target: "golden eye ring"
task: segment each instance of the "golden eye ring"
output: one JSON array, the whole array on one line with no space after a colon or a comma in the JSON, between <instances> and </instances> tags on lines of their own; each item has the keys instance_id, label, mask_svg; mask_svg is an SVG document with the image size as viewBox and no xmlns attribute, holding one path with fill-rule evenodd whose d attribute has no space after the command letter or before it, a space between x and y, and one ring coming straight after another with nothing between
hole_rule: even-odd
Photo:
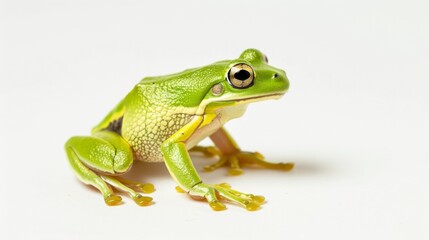
<instances>
[{"instance_id":1,"label":"golden eye ring","mask_svg":"<svg viewBox=\"0 0 429 240\"><path fill-rule=\"evenodd\" d=\"M227 79L228 79L229 84L235 88L242 89L250 87L253 85L255 76L253 68L249 65L244 63L240 63L235 65L229 70Z\"/></svg>"}]
</instances>

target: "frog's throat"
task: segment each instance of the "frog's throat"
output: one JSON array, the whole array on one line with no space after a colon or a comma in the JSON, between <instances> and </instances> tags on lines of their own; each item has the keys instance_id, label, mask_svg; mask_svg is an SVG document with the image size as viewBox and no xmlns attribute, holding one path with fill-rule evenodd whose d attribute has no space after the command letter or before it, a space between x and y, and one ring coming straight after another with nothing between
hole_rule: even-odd
<instances>
[{"instance_id":1,"label":"frog's throat","mask_svg":"<svg viewBox=\"0 0 429 240\"><path fill-rule=\"evenodd\" d=\"M275 100L281 98L285 93L286 92L282 92L280 93L276 93L267 95L250 97L240 98L227 99L223 100L221 99L214 101L206 102L202 102L204 103L200 104L197 110L196 115L203 115L205 112L207 107L212 108L219 108L228 107L236 105L247 104L254 102L256 102L268 100Z\"/></svg>"}]
</instances>

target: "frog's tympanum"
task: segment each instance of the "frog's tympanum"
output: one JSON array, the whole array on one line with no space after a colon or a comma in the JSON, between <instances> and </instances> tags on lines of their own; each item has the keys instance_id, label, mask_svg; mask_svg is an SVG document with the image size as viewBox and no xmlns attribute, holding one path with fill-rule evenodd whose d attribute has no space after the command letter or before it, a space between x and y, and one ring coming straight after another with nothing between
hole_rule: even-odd
<instances>
[{"instance_id":1,"label":"frog's tympanum","mask_svg":"<svg viewBox=\"0 0 429 240\"><path fill-rule=\"evenodd\" d=\"M270 99L278 99L288 90L289 84L285 71L268 65L266 56L256 49L247 49L237 59L220 61L212 64L169 75L143 78L131 91L92 131L92 136L74 136L66 143L65 149L72 168L80 180L97 188L102 194L107 205L121 204L122 198L113 192L111 186L128 194L140 207L152 204L152 198L139 194L154 192L153 184L143 184L119 177L131 169L134 161L153 162L164 162L169 172L178 185L177 190L188 194L195 199L205 199L214 210L227 209L223 202L231 202L242 206L249 210L257 210L265 200L262 196L243 193L233 189L227 184L209 184L202 181L191 160L189 151L201 152L208 156L219 156L219 161L203 169L210 171L225 165L229 166L229 175L238 175L242 173L241 165L251 164L274 169L291 170L293 163L271 163L266 161L262 155L256 152L243 152L223 127L227 121L243 115L249 103ZM215 147L204 147L196 145L207 136L213 141Z\"/></svg>"}]
</instances>

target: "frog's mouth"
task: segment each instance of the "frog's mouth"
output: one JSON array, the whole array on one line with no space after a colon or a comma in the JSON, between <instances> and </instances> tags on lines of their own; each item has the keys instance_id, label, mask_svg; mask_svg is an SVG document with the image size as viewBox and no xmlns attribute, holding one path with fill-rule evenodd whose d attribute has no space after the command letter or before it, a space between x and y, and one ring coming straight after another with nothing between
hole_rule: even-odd
<instances>
[{"instance_id":1,"label":"frog's mouth","mask_svg":"<svg viewBox=\"0 0 429 240\"><path fill-rule=\"evenodd\" d=\"M218 99L214 101L205 102L199 106L196 112L197 115L203 114L206 110L207 107L214 109L227 107L239 105L245 105L253 102L257 102L267 100L275 100L281 98L286 92L287 91L283 92L280 92L257 96L244 97L240 98L240 97L225 99Z\"/></svg>"},{"instance_id":2,"label":"frog's mouth","mask_svg":"<svg viewBox=\"0 0 429 240\"><path fill-rule=\"evenodd\" d=\"M226 102L231 102L231 101L235 102L239 104L246 103L250 103L259 101L270 100L272 99L275 100L280 98L286 93L284 92L280 93L276 93L267 95L252 97L244 98L232 99L224 101Z\"/></svg>"}]
</instances>

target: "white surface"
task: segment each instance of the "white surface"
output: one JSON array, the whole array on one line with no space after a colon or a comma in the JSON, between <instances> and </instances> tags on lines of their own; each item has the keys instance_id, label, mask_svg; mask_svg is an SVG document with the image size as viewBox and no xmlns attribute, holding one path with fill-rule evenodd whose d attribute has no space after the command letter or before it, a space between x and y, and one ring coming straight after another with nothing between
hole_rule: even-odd
<instances>
[{"instance_id":1,"label":"white surface","mask_svg":"<svg viewBox=\"0 0 429 240\"><path fill-rule=\"evenodd\" d=\"M287 239L429 239L429 155L428 151L429 25L427 1L261 1L257 4L249 1L177 2L106 1L1 1L0 10L0 143L1 155L0 239ZM290 91L282 100L253 104L244 117L226 125L243 149L260 151L273 161L294 161L297 165L293 172L287 173L265 170L248 170L242 177L225 177L226 169L200 175L208 182L229 182L237 189L267 196L268 202L259 212L249 212L231 204L225 212L214 212L204 203L192 201L174 191L175 184L162 165L137 164L132 175L140 180L153 182L158 189L153 195L157 204L143 209L124 196L124 204L118 207L106 207L98 193L78 182L69 167L63 149L64 142L72 135L86 134L143 76L166 74L224 59L236 58L247 47L258 48L265 52L274 66L286 69L291 83ZM213 161L195 158L197 167Z\"/></svg>"}]
</instances>

